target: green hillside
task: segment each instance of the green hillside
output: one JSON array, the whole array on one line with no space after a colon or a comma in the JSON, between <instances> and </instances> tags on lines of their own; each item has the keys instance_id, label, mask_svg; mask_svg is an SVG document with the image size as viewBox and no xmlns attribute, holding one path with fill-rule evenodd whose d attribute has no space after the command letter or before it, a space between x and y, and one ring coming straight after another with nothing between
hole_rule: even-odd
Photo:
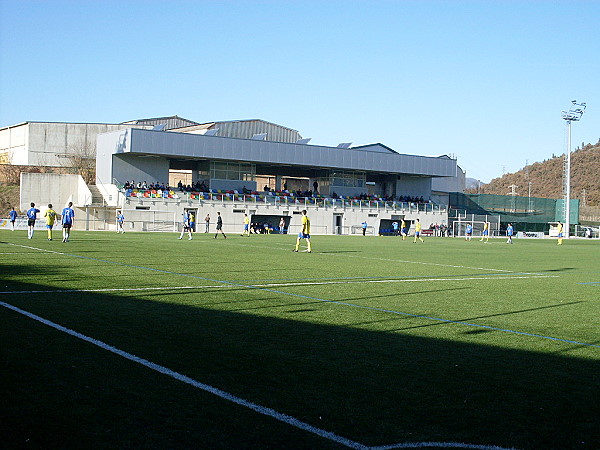
<instances>
[{"instance_id":1,"label":"green hillside","mask_svg":"<svg viewBox=\"0 0 600 450\"><path fill-rule=\"evenodd\" d=\"M489 183L481 186L479 193L506 195L511 192L511 185L516 185L515 192L521 196L529 196L529 182L531 182L531 196L545 198L562 198L564 154L544 161L531 164L517 172L506 174L501 177L494 179ZM577 149L572 153L571 162L571 197L581 201L582 206L600 206L600 181L598 177L600 173L600 141L594 145L589 144ZM466 193L477 193L477 189L469 189Z\"/></svg>"}]
</instances>

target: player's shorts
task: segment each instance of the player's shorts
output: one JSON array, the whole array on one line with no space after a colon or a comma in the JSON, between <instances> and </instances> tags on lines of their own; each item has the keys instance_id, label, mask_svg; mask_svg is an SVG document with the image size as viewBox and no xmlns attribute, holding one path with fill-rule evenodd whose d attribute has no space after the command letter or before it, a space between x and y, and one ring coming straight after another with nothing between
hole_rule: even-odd
<instances>
[{"instance_id":1,"label":"player's shorts","mask_svg":"<svg viewBox=\"0 0 600 450\"><path fill-rule=\"evenodd\" d=\"M34 226L35 224L36 219L28 219L28 226Z\"/></svg>"},{"instance_id":2,"label":"player's shorts","mask_svg":"<svg viewBox=\"0 0 600 450\"><path fill-rule=\"evenodd\" d=\"M483 232L483 236L487 236L488 234L488 230L484 230Z\"/></svg>"},{"instance_id":3,"label":"player's shorts","mask_svg":"<svg viewBox=\"0 0 600 450\"><path fill-rule=\"evenodd\" d=\"M421 232L416 231L415 234L416 237L419 237L421 233Z\"/></svg>"},{"instance_id":4,"label":"player's shorts","mask_svg":"<svg viewBox=\"0 0 600 450\"><path fill-rule=\"evenodd\" d=\"M53 228L53 224L47 224L47 227L48 229L52 229Z\"/></svg>"},{"instance_id":5,"label":"player's shorts","mask_svg":"<svg viewBox=\"0 0 600 450\"><path fill-rule=\"evenodd\" d=\"M216 229L217 230L219 231L222 230L222 226L221 224L217 224Z\"/></svg>"},{"instance_id":6,"label":"player's shorts","mask_svg":"<svg viewBox=\"0 0 600 450\"><path fill-rule=\"evenodd\" d=\"M408 229L406 228L402 228L401 233L405 235L409 234L408 233Z\"/></svg>"},{"instance_id":7,"label":"player's shorts","mask_svg":"<svg viewBox=\"0 0 600 450\"><path fill-rule=\"evenodd\" d=\"M563 238L563 236L564 238L563 233L559 233L558 236L559 238Z\"/></svg>"},{"instance_id":8,"label":"player's shorts","mask_svg":"<svg viewBox=\"0 0 600 450\"><path fill-rule=\"evenodd\" d=\"M248 231L249 227L249 224L244 224L244 231Z\"/></svg>"},{"instance_id":9,"label":"player's shorts","mask_svg":"<svg viewBox=\"0 0 600 450\"><path fill-rule=\"evenodd\" d=\"M310 234L306 234L301 232L298 234L298 238L301 239L310 239Z\"/></svg>"},{"instance_id":10,"label":"player's shorts","mask_svg":"<svg viewBox=\"0 0 600 450\"><path fill-rule=\"evenodd\" d=\"M64 229L71 229L72 225L71 223L64 223L63 226Z\"/></svg>"},{"instance_id":11,"label":"player's shorts","mask_svg":"<svg viewBox=\"0 0 600 450\"><path fill-rule=\"evenodd\" d=\"M183 225L183 230L186 231L190 231L191 229L192 228L188 225Z\"/></svg>"},{"instance_id":12,"label":"player's shorts","mask_svg":"<svg viewBox=\"0 0 600 450\"><path fill-rule=\"evenodd\" d=\"M10 221L13 225L15 222L15 220L10 220Z\"/></svg>"}]
</instances>

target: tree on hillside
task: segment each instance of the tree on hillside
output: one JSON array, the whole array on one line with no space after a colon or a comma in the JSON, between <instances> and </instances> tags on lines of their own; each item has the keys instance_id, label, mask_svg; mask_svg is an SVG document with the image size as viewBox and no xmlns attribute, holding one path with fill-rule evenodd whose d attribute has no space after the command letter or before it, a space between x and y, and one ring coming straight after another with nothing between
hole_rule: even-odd
<instances>
[{"instance_id":1,"label":"tree on hillside","mask_svg":"<svg viewBox=\"0 0 600 450\"><path fill-rule=\"evenodd\" d=\"M551 159L531 164L517 172L504 175L483 186L479 192L488 194L507 195L510 191L510 185L517 185L516 193L521 196L528 196L530 190L532 197L551 198L562 198L563 192L563 171L565 154ZM600 172L600 142L593 145L587 144L575 150L571 156L571 186L572 198L583 200L585 195L585 203L592 206L600 204L600 182L598 176ZM471 193L478 193L472 189L464 192Z\"/></svg>"}]
</instances>

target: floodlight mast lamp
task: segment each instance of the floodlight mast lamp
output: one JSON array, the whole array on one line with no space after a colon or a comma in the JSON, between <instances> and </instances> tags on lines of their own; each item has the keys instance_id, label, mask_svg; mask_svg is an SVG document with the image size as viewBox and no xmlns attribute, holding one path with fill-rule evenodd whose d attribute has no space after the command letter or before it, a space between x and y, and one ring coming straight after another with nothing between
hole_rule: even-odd
<instances>
[{"instance_id":1,"label":"floodlight mast lamp","mask_svg":"<svg viewBox=\"0 0 600 450\"><path fill-rule=\"evenodd\" d=\"M571 196L570 194L571 162L571 122L580 120L586 108L586 103L579 103L575 100L573 100L568 111L562 111L561 116L566 121L567 129L567 149L566 147L567 163L565 177L565 199L564 197L565 206L564 229L563 228L564 237L568 239L570 236L570 200Z\"/></svg>"}]
</instances>

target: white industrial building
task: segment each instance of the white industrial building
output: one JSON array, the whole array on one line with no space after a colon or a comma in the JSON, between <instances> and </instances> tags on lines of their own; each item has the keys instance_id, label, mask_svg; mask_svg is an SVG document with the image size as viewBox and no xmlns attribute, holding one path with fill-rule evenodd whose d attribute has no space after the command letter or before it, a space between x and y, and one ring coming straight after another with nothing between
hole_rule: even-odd
<instances>
[{"instance_id":1,"label":"white industrial building","mask_svg":"<svg viewBox=\"0 0 600 450\"><path fill-rule=\"evenodd\" d=\"M116 124L69 124L29 122L0 129L0 156L14 164L62 167L68 152L83 145L94 149L96 158L96 186L84 186L75 177L68 183L62 174L61 192L46 196L38 184L51 182L46 178L43 182L36 174L22 174L21 208L31 201L41 204L48 202L60 204L70 198L85 214L87 228L111 229L117 207L129 212L133 229L159 229L157 223L171 223L179 217L184 208L192 210L198 218L219 209L227 226L238 228L244 212L271 222L286 215L293 230L293 216L303 208L309 209L315 232L347 234L355 226L366 220L376 233L387 226L389 221L422 217L425 224L447 222L446 207L448 192L463 191L465 174L449 156L431 157L399 153L380 143L353 147L348 142L335 147L312 145L295 130L262 120L251 120L199 123L173 116ZM188 176L186 184L203 185L205 193L175 191L168 195L138 195L121 189L125 182L173 183L180 174ZM316 185L319 195L301 197L296 191L314 190ZM418 203L401 200L407 197L422 197L426 202Z\"/></svg>"}]
</instances>

